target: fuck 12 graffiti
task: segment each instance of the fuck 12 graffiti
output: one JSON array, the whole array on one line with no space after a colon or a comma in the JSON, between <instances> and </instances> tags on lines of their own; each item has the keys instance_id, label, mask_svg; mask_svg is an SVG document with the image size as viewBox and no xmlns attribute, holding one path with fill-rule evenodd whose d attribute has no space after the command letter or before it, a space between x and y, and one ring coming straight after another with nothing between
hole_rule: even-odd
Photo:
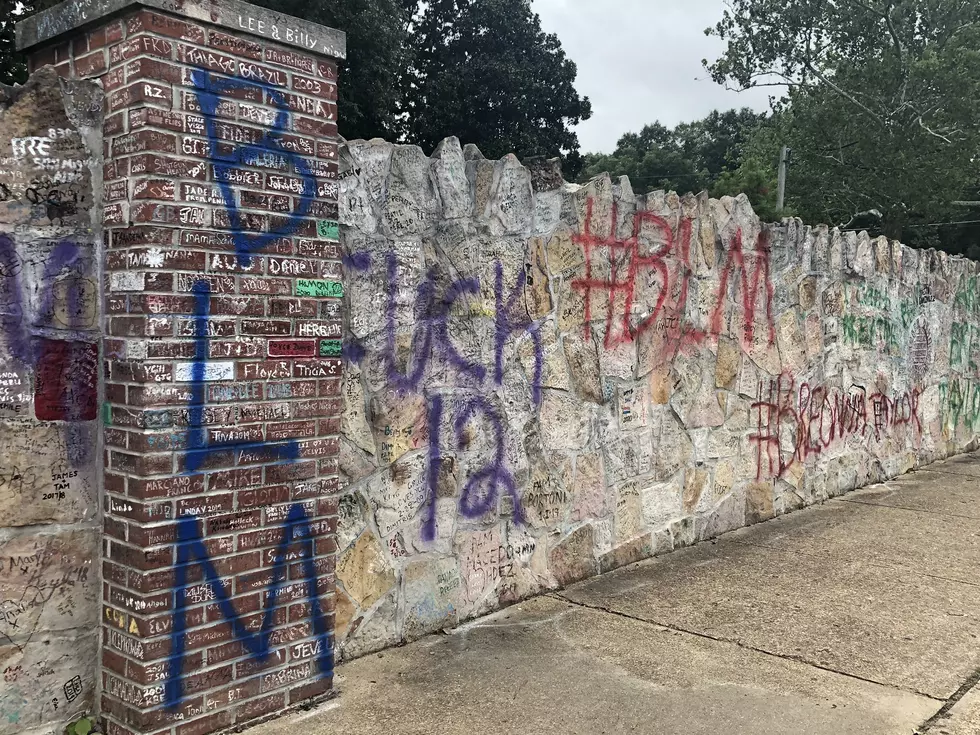
<instances>
[{"instance_id":1,"label":"fuck 12 graffiti","mask_svg":"<svg viewBox=\"0 0 980 735\"><path fill-rule=\"evenodd\" d=\"M535 405L540 404L543 357L539 322L516 314L527 283L527 273L521 269L511 290L505 289L503 267L500 261L494 263L493 364L488 366L461 354L450 337L449 320L454 307L466 297L481 294L481 284L478 278L468 277L452 281L441 291L435 273L428 272L415 289L415 311L410 353L406 368L399 367L396 342L399 283L397 255L389 251L384 257L388 292L385 304L385 342L383 358L389 384L403 395L423 393L432 360L437 356L445 360L459 377L477 387L503 385L505 365L504 351L508 342L524 334L530 335L534 352L534 371L531 380L531 395ZM505 461L505 421L502 408L484 395L456 396L455 413L450 419L457 448L462 448L467 424L475 423L490 433L493 449L491 459L469 476L460 496L459 513L468 518L481 517L496 507L499 496L511 497L514 522L523 523L525 516L515 480ZM433 541L437 534L435 511L438 481L444 457L444 444L441 428L446 409L443 395L427 394L428 460L421 535L424 541ZM358 252L346 259L347 266L356 271L368 271L371 266L371 253ZM348 359L360 360L364 355L360 348L347 346Z\"/></svg>"}]
</instances>

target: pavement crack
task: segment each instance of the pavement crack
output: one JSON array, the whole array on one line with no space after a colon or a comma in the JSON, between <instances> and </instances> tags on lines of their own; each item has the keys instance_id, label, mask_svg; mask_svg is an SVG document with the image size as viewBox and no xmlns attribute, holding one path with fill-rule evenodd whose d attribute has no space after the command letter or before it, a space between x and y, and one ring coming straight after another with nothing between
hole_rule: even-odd
<instances>
[{"instance_id":1,"label":"pavement crack","mask_svg":"<svg viewBox=\"0 0 980 735\"><path fill-rule=\"evenodd\" d=\"M867 506L912 512L918 514L926 514L944 517L960 518L973 521L978 520L976 516L963 515L954 513L942 512L928 510L895 505L886 505L879 503L874 503L858 499L842 498L835 498L833 502L842 502Z\"/></svg>"},{"instance_id":2,"label":"pavement crack","mask_svg":"<svg viewBox=\"0 0 980 735\"><path fill-rule=\"evenodd\" d=\"M954 706L972 689L980 682L980 668L977 668L964 682L961 686L952 696L948 698L940 709L921 726L916 731L916 735L924 735L927 733L942 720L946 718Z\"/></svg>"},{"instance_id":3,"label":"pavement crack","mask_svg":"<svg viewBox=\"0 0 980 735\"><path fill-rule=\"evenodd\" d=\"M944 702L942 699L916 689L883 682L816 663L801 656L777 653L732 639L712 635L655 620L648 619L613 609L607 606L587 603L572 599L558 591L546 595L572 605L624 618L643 624L654 626L718 643L733 645L739 648L784 661L790 661L848 678L894 690L913 694L937 702ZM973 683L980 681L980 669L975 673L976 679ZM964 690L960 697L967 693Z\"/></svg>"},{"instance_id":4,"label":"pavement crack","mask_svg":"<svg viewBox=\"0 0 980 735\"><path fill-rule=\"evenodd\" d=\"M952 476L979 479L977 475L973 474L952 472L934 469L930 466L925 466L916 472L927 472Z\"/></svg>"}]
</instances>

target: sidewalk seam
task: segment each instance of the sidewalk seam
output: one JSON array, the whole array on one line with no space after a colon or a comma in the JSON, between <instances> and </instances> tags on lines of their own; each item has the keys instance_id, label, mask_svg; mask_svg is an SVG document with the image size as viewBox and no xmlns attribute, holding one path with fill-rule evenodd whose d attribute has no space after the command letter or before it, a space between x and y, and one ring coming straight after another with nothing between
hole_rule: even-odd
<instances>
[{"instance_id":1,"label":"sidewalk seam","mask_svg":"<svg viewBox=\"0 0 980 735\"><path fill-rule=\"evenodd\" d=\"M838 501L846 503L859 504L872 507L906 511L918 514L919 513L944 517L966 519L966 520L977 521L977 517L952 513L939 512L907 507L908 506L887 505L880 503L874 503L858 499L841 497L835 498L830 502Z\"/></svg>"},{"instance_id":2,"label":"sidewalk seam","mask_svg":"<svg viewBox=\"0 0 980 735\"><path fill-rule=\"evenodd\" d=\"M867 683L920 696L935 702L948 701L914 689L882 682L841 671L806 660L802 657L779 654L733 640L683 628L678 626L639 617L603 606L586 603L570 599L560 592L552 592L547 595L572 605L625 618L633 621L666 629L719 643L726 643L750 651L786 661L791 661L831 673ZM980 682L980 668L974 675ZM965 691L960 696L965 695Z\"/></svg>"},{"instance_id":3,"label":"sidewalk seam","mask_svg":"<svg viewBox=\"0 0 980 735\"><path fill-rule=\"evenodd\" d=\"M956 692L949 698L946 701L941 708L920 727L916 731L916 735L924 735L930 731L940 720L945 719L954 706L980 682L980 667L970 675Z\"/></svg>"}]
</instances>

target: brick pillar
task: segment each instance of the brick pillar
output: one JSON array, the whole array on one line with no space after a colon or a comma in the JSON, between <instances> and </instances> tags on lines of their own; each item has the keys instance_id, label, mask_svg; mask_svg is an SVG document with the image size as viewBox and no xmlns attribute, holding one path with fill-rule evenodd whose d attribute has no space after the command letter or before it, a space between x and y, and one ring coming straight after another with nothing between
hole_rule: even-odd
<instances>
[{"instance_id":1,"label":"brick pillar","mask_svg":"<svg viewBox=\"0 0 980 735\"><path fill-rule=\"evenodd\" d=\"M108 733L208 733L244 723L331 693L334 568L339 414L341 273L336 218L336 60L344 55L344 34L232 0L145 0L137 2L70 1L18 24L18 45L28 51L32 68L51 63L64 77L100 77L106 91L104 194L105 258L105 427L102 687L101 710Z\"/></svg>"}]
</instances>

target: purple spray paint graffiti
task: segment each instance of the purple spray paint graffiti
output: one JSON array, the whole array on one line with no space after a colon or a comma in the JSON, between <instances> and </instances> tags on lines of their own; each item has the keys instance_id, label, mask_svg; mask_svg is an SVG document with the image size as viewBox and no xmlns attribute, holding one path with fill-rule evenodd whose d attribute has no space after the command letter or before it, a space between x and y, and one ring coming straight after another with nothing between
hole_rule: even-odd
<instances>
[{"instance_id":1,"label":"purple spray paint graffiti","mask_svg":"<svg viewBox=\"0 0 980 735\"><path fill-rule=\"evenodd\" d=\"M461 354L450 337L449 320L453 307L469 296L479 296L481 289L480 279L472 277L461 278L447 284L440 296L436 273L429 271L415 289L414 324L408 358L403 369L399 366L396 335L399 284L397 255L389 251L385 257L387 287L384 352L382 356L389 384L402 394L426 393L429 450L421 536L427 542L436 538L435 500L443 461L442 422L446 410L443 396L424 391L423 384L433 358L438 355L462 378L475 388L485 388L488 382L500 387L504 380L504 351L509 341L526 333L530 335L534 352L534 369L531 383L532 401L540 405L543 360L540 325L525 314L523 320L516 311L526 285L526 272L520 271L510 295L505 293L503 266L498 260L494 265L494 359L492 369ZM512 497L514 522L523 523L525 518L515 479L505 462L505 439L503 411L482 394L458 401L451 421L457 449L466 448L467 424L475 424L492 435L493 452L486 464L470 474L459 498L459 512L466 518L479 518L494 509L502 492ZM370 269L372 261L369 252L356 252L344 258L344 266L350 270L363 272ZM354 341L345 345L344 356L353 363L361 362L365 349Z\"/></svg>"}]
</instances>

